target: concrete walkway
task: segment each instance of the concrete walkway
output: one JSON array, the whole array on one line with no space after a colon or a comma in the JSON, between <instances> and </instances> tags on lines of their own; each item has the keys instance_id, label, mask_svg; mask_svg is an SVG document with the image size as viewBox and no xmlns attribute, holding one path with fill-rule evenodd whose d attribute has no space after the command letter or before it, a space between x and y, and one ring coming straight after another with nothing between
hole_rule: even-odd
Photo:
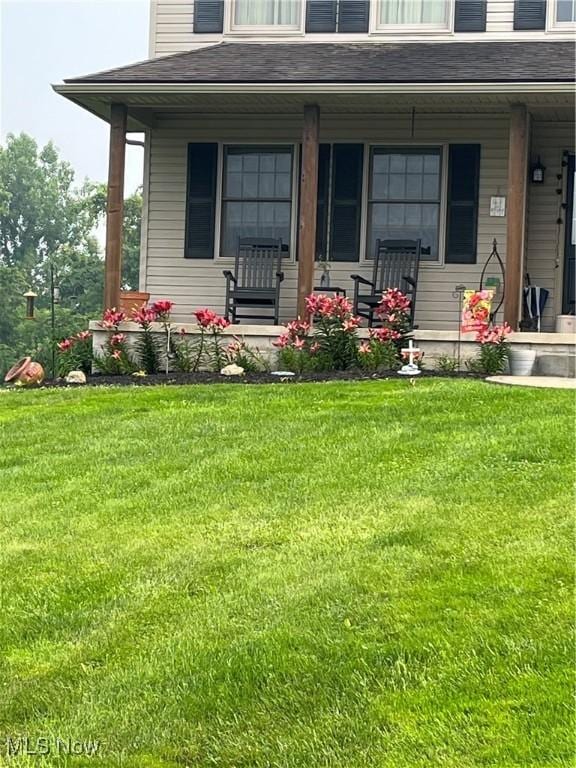
<instances>
[{"instance_id":1,"label":"concrete walkway","mask_svg":"<svg viewBox=\"0 0 576 768\"><path fill-rule=\"evenodd\" d=\"M528 387L564 389L576 389L576 379L553 376L521 376L500 375L489 377L485 380L491 383L512 385Z\"/></svg>"}]
</instances>

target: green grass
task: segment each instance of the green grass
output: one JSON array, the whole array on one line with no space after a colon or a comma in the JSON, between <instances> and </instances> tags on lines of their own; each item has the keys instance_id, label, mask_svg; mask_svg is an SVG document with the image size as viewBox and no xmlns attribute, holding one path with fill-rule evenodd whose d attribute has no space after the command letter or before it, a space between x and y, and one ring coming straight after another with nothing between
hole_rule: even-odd
<instances>
[{"instance_id":1,"label":"green grass","mask_svg":"<svg viewBox=\"0 0 576 768\"><path fill-rule=\"evenodd\" d=\"M571 702L573 559L573 393L498 387L477 381L384 382L46 391L0 392L0 766L125 766L129 768L314 768L545 767L572 765L574 716ZM5 737L99 739L98 756L66 758L55 754L7 759Z\"/></svg>"}]
</instances>

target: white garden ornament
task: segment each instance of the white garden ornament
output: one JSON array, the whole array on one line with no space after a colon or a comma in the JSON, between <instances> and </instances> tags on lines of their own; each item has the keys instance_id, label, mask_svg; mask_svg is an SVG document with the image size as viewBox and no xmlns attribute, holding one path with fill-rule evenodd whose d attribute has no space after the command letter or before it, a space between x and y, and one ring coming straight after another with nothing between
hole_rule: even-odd
<instances>
[{"instance_id":1,"label":"white garden ornament","mask_svg":"<svg viewBox=\"0 0 576 768\"><path fill-rule=\"evenodd\" d=\"M399 374L403 375L412 376L419 375L421 372L414 360L420 359L421 354L421 350L413 345L412 339L410 339L407 348L401 349L402 358L407 358L408 362L403 365L399 370Z\"/></svg>"}]
</instances>

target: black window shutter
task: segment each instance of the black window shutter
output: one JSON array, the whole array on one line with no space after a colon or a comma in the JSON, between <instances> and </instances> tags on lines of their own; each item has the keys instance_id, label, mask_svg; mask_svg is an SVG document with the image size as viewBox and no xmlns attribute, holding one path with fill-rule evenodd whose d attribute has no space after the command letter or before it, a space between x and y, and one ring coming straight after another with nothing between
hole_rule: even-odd
<instances>
[{"instance_id":1,"label":"black window shutter","mask_svg":"<svg viewBox=\"0 0 576 768\"><path fill-rule=\"evenodd\" d=\"M316 259L319 260L321 255L324 259L327 255L328 206L329 198L330 151L332 147L328 144L320 144L319 149L318 178L317 205L316 246Z\"/></svg>"},{"instance_id":2,"label":"black window shutter","mask_svg":"<svg viewBox=\"0 0 576 768\"><path fill-rule=\"evenodd\" d=\"M365 33L369 31L370 0L339 0L338 31L342 33Z\"/></svg>"},{"instance_id":3,"label":"black window shutter","mask_svg":"<svg viewBox=\"0 0 576 768\"><path fill-rule=\"evenodd\" d=\"M333 144L332 196L332 206L330 228L330 259L334 261L359 261L359 250L362 192L363 162L363 144Z\"/></svg>"},{"instance_id":4,"label":"black window shutter","mask_svg":"<svg viewBox=\"0 0 576 768\"><path fill-rule=\"evenodd\" d=\"M477 144L452 144L449 148L449 167L447 221L446 263L475 264L477 255L477 229L481 146Z\"/></svg>"},{"instance_id":5,"label":"black window shutter","mask_svg":"<svg viewBox=\"0 0 576 768\"><path fill-rule=\"evenodd\" d=\"M540 30L545 29L546 21L546 0L515 0L514 5L514 30Z\"/></svg>"},{"instance_id":6,"label":"black window shutter","mask_svg":"<svg viewBox=\"0 0 576 768\"><path fill-rule=\"evenodd\" d=\"M307 0L306 11L306 32L311 33L331 33L336 31L337 4L337 0Z\"/></svg>"},{"instance_id":7,"label":"black window shutter","mask_svg":"<svg viewBox=\"0 0 576 768\"><path fill-rule=\"evenodd\" d=\"M486 11L487 5L486 0L455 0L455 15L454 32L482 32L486 30Z\"/></svg>"},{"instance_id":8,"label":"black window shutter","mask_svg":"<svg viewBox=\"0 0 576 768\"><path fill-rule=\"evenodd\" d=\"M216 143L189 143L188 148L188 171L186 217L185 258L212 259L214 255L214 243L218 146Z\"/></svg>"},{"instance_id":9,"label":"black window shutter","mask_svg":"<svg viewBox=\"0 0 576 768\"><path fill-rule=\"evenodd\" d=\"M195 33L221 33L223 29L224 0L194 0L194 8L193 12L194 30Z\"/></svg>"}]
</instances>

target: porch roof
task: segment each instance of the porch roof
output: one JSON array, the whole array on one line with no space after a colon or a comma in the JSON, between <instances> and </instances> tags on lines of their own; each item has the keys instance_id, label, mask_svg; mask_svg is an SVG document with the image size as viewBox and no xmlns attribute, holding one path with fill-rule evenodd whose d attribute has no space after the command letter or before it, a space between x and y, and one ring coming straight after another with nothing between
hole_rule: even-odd
<instances>
[{"instance_id":1,"label":"porch roof","mask_svg":"<svg viewBox=\"0 0 576 768\"><path fill-rule=\"evenodd\" d=\"M575 78L576 50L573 41L505 41L429 43L380 43L357 44L335 43L258 43L226 42L67 80L66 84L152 84L203 83L208 84L239 83L312 84L347 83L403 84L416 83L511 83L573 82Z\"/></svg>"}]
</instances>

